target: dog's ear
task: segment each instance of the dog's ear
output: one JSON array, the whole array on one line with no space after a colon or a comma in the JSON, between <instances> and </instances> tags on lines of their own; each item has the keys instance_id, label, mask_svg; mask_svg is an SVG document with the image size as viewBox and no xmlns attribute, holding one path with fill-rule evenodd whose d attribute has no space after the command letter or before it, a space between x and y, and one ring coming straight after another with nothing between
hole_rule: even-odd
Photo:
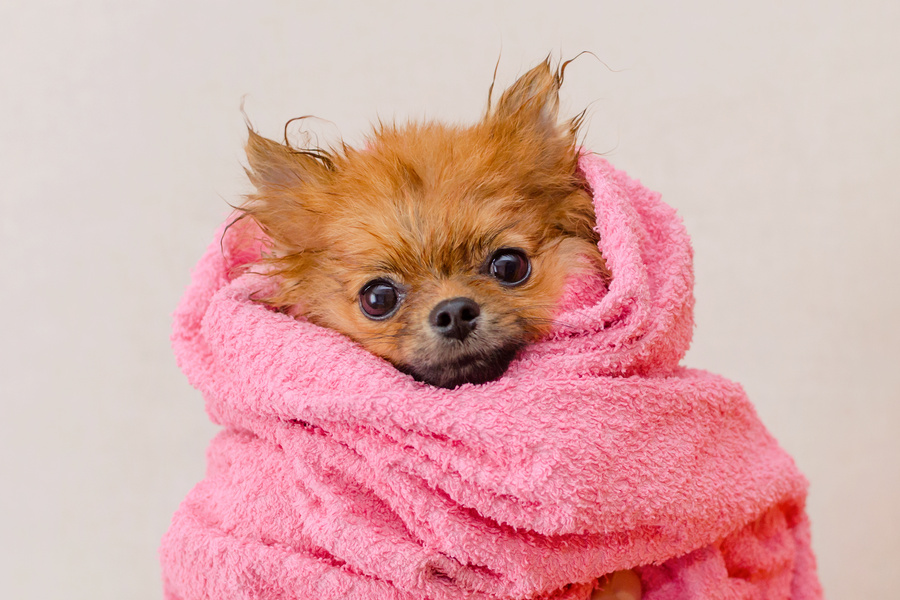
<instances>
[{"instance_id":1,"label":"dog's ear","mask_svg":"<svg viewBox=\"0 0 900 600\"><path fill-rule=\"evenodd\" d=\"M301 253L320 244L318 232L320 219L323 211L321 206L327 196L321 192L333 178L334 162L331 154L323 150L296 150L261 136L250 129L246 151L249 167L245 171L257 191L247 196L240 210L256 221L272 242L272 249L276 255L284 256Z\"/></svg>"},{"instance_id":2,"label":"dog's ear","mask_svg":"<svg viewBox=\"0 0 900 600\"><path fill-rule=\"evenodd\" d=\"M559 75L552 67L548 58L522 76L503 93L492 113L493 118L511 121L524 126L530 125L558 132L559 95L560 81Z\"/></svg>"},{"instance_id":3,"label":"dog's ear","mask_svg":"<svg viewBox=\"0 0 900 600\"><path fill-rule=\"evenodd\" d=\"M247 173L250 180L260 193L285 190L322 181L327 177L333 165L326 152L317 150L296 150L261 136L248 127L249 136L245 149L249 165Z\"/></svg>"}]
</instances>

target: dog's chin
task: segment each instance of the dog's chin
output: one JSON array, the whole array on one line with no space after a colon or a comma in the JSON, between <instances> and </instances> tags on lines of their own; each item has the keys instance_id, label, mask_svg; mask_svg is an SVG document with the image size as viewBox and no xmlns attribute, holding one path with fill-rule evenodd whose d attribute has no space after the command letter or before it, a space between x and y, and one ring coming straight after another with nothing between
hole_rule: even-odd
<instances>
[{"instance_id":1,"label":"dog's chin","mask_svg":"<svg viewBox=\"0 0 900 600\"><path fill-rule=\"evenodd\" d=\"M438 362L424 362L417 364L408 364L397 367L402 371L410 375L415 379L436 387L451 389L467 383L474 384L480 384L495 380L504 374L515 357L522 344L517 343L507 345L495 350L488 354L480 353L459 357L450 361Z\"/></svg>"}]
</instances>

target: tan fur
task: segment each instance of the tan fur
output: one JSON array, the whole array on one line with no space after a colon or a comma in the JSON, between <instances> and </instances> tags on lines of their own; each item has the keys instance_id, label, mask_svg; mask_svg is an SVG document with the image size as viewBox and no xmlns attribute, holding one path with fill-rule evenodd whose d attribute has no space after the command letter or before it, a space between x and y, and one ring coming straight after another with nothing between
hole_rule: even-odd
<instances>
[{"instance_id":1,"label":"tan fur","mask_svg":"<svg viewBox=\"0 0 900 600\"><path fill-rule=\"evenodd\" d=\"M448 387L474 378L468 375L433 382L423 373L527 343L547 333L565 282L573 271L583 268L604 269L593 228L595 221L591 200L577 171L576 122L557 123L559 74L545 61L518 80L477 125L462 127L433 123L380 126L361 149L343 147L335 151L297 150L261 137L251 130L247 147L250 178L257 190L242 208L272 239L271 253L266 261L280 285L265 302L346 334L374 353L424 380ZM482 307L477 330L463 343L452 345L433 332L426 318L441 299L470 297ZM358 294L363 285L378 277L388 277L402 286L406 295L394 316L380 321L368 319L360 310ZM532 275L521 287L502 286L483 270L492 253L503 247L522 249L532 262Z\"/></svg>"}]
</instances>

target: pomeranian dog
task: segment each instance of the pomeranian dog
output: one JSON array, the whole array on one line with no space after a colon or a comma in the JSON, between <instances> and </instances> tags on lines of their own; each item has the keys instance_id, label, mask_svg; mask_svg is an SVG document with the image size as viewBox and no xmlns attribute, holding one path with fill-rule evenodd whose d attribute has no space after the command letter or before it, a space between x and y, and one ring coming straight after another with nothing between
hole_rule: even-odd
<instances>
[{"instance_id":1,"label":"pomeranian dog","mask_svg":"<svg viewBox=\"0 0 900 600\"><path fill-rule=\"evenodd\" d=\"M548 333L566 281L579 269L606 270L598 245L592 199L577 169L578 150L576 138L581 116L560 123L558 94L566 63L554 69L548 59L522 76L491 106L481 121L468 127L429 123L377 127L363 148L299 149L264 138L250 129L246 151L249 163L248 175L256 190L240 209L257 222L272 243L263 268L277 280L277 290L260 301L340 332L418 380L444 388L483 383L502 376L520 348Z\"/></svg>"},{"instance_id":2,"label":"pomeranian dog","mask_svg":"<svg viewBox=\"0 0 900 600\"><path fill-rule=\"evenodd\" d=\"M566 63L554 69L548 59L519 78L492 107L490 94L484 119L468 128L430 123L378 127L361 149L296 148L261 137L250 128L247 146L248 176L257 190L240 209L259 224L271 243L262 269L276 279L275 292L258 300L292 315L341 332L421 382L445 388L488 382L502 376L521 347L549 333L567 279L591 268L610 280L599 246L591 194L577 169L580 116L560 123L558 94ZM599 579L593 599L640 599L640 582L634 571L621 571Z\"/></svg>"}]
</instances>

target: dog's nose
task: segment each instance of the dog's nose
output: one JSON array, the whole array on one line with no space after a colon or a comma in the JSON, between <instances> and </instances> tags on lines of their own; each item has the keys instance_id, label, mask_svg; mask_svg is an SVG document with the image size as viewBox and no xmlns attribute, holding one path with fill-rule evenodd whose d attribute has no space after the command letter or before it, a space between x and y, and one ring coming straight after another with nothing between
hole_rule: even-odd
<instances>
[{"instance_id":1,"label":"dog's nose","mask_svg":"<svg viewBox=\"0 0 900 600\"><path fill-rule=\"evenodd\" d=\"M477 318L480 314L480 307L474 300L464 297L458 297L441 301L434 307L429 316L429 321L433 329L445 337L462 341L476 328Z\"/></svg>"}]
</instances>

